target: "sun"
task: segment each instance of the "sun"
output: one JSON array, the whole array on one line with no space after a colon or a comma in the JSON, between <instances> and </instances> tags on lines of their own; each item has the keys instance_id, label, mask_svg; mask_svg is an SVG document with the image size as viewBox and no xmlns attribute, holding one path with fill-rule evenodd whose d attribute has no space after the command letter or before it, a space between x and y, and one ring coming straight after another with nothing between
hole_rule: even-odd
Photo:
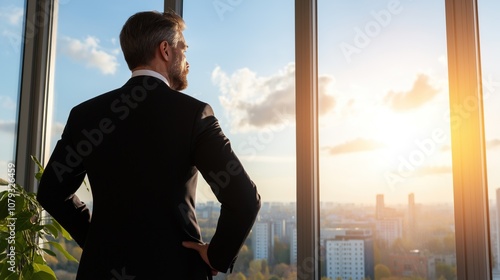
<instances>
[{"instance_id":1,"label":"sun","mask_svg":"<svg viewBox=\"0 0 500 280\"><path fill-rule=\"evenodd\" d=\"M369 135L375 140L385 145L386 149L391 150L400 150L405 148L414 144L417 135L421 127L411 115L395 113L389 110L385 110L381 109L373 115L370 121Z\"/></svg>"}]
</instances>

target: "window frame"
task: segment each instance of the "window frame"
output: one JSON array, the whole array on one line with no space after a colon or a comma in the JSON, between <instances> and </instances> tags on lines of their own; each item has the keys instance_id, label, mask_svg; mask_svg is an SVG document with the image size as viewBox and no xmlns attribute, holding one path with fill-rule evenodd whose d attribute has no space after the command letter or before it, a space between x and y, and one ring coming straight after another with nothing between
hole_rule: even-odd
<instances>
[{"instance_id":1,"label":"window frame","mask_svg":"<svg viewBox=\"0 0 500 280\"><path fill-rule=\"evenodd\" d=\"M478 14L477 0L445 0L446 20L447 27L446 31L448 50L449 98L451 115L457 106L466 108L469 115L465 118L460 118L456 124L450 121L451 129L455 219L455 229L457 268L457 279L492 279L492 272L489 221L488 191L486 171L486 153L483 111L481 64L479 41ZM474 106L469 106L471 101Z\"/></svg>"},{"instance_id":2,"label":"window frame","mask_svg":"<svg viewBox=\"0 0 500 280\"><path fill-rule=\"evenodd\" d=\"M471 117L461 123L458 128L452 126L452 149L457 265L457 279L492 279L491 251L490 242L485 146L479 42L477 0L445 0L446 13L450 99L450 111L455 106L472 102L477 105L470 112ZM298 279L320 279L319 232L319 181L318 144L317 0L295 0L296 93L297 187L297 266ZM48 119L51 113L51 99L53 95L54 59L58 4L56 0L26 0L21 77L16 148L16 181L30 191L36 191L35 167L28 155L44 159L50 151L47 147L47 136L50 132ZM164 0L165 9L171 9L182 15L183 0Z\"/></svg>"},{"instance_id":3,"label":"window frame","mask_svg":"<svg viewBox=\"0 0 500 280\"><path fill-rule=\"evenodd\" d=\"M17 119L16 142L16 182L22 186L28 191L32 192L36 191L36 182L35 178L36 168L30 157L34 156L43 161L44 156L50 151L48 137L51 131L49 119L52 111L53 83L55 60L55 48L58 8L57 0L26 0L25 5L25 13L22 46L22 64L20 82L19 106Z\"/></svg>"}]
</instances>

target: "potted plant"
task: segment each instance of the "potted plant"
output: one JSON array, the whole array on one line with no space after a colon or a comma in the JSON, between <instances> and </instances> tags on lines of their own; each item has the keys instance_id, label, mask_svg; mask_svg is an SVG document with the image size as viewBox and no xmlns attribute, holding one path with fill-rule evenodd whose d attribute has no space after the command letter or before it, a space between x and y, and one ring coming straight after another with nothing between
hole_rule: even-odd
<instances>
[{"instance_id":1,"label":"potted plant","mask_svg":"<svg viewBox=\"0 0 500 280\"><path fill-rule=\"evenodd\" d=\"M8 180L0 179L0 185L7 186L7 190L0 192L0 241L0 279L11 280L29 279L30 280L50 280L57 279L53 270L49 267L45 258L46 254L56 257L56 253L52 249L59 251L62 255L70 261L78 262L77 259L70 254L58 243L53 241L62 235L66 240L71 240L69 233L54 219L43 214L43 209L37 200L35 193L27 192L22 187L15 183L14 177ZM36 158L32 157L32 160L39 166L39 171L35 177L39 181L43 173L44 168Z\"/></svg>"}]
</instances>

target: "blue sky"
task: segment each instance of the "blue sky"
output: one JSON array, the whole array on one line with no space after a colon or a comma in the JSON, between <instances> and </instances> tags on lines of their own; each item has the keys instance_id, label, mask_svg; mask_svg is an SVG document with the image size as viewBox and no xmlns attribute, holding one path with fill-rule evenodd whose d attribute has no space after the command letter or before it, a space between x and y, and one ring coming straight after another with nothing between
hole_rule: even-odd
<instances>
[{"instance_id":1,"label":"blue sky","mask_svg":"<svg viewBox=\"0 0 500 280\"><path fill-rule=\"evenodd\" d=\"M387 203L405 203L407 194L414 191L418 202L452 202L451 156L449 146L448 101L444 1L379 0L337 1L321 0L319 5L320 142L321 196L323 201L374 203L376 193L385 193ZM184 16L188 26L184 33L189 46L187 57L190 64L189 85L185 92L212 105L223 128L266 201L295 201L294 50L294 1L226 1L185 1ZM131 76L119 48L118 35L122 25L131 14L143 10L163 10L163 1L67 1L60 1L57 40L52 141L56 141L59 137L71 107L87 99L122 85ZM13 35L21 29L22 1L4 0L0 6L0 58L11 67L2 67L0 74L8 82L0 84L0 137L2 144L0 151L0 176L4 176L6 160L12 158L12 130L16 112L19 47L11 44ZM480 7L483 71L488 84L485 110L490 189L500 187L500 180L493 170L500 165L500 130L494 126L498 121L500 74L498 68L500 40L494 29L499 25L492 12L499 9L494 1L482 1ZM199 200L204 201L214 198L206 184L200 183Z\"/></svg>"}]
</instances>

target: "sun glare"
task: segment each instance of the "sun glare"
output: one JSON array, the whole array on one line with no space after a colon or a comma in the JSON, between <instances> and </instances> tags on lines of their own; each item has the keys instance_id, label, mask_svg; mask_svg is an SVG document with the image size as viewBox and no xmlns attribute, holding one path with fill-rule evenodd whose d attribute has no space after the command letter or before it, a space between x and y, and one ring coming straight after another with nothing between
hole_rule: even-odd
<instances>
[{"instance_id":1,"label":"sun glare","mask_svg":"<svg viewBox=\"0 0 500 280\"><path fill-rule=\"evenodd\" d=\"M385 145L387 150L399 150L412 145L416 131L416 127L411 125L408 116L393 113L387 110L381 110L374 118L371 122L370 133L374 140L378 141Z\"/></svg>"}]
</instances>

